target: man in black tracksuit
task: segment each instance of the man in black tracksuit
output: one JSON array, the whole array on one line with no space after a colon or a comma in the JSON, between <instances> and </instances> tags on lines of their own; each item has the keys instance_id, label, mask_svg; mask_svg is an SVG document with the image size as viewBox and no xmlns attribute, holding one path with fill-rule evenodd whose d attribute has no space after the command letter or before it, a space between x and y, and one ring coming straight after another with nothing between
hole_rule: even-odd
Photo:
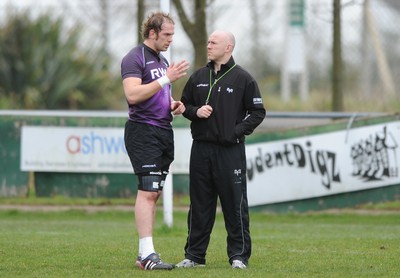
<instances>
[{"instance_id":1,"label":"man in black tracksuit","mask_svg":"<svg viewBox=\"0 0 400 278\"><path fill-rule=\"evenodd\" d=\"M191 131L193 139L190 160L190 208L188 216L188 235L185 250L185 259L174 266L179 267L188 267L205 266L206 260L206 252L215 220L217 203L219 197L224 217L225 225L228 234L227 241L227 252L231 267L245 269L251 254L251 241L249 227L249 218L247 196L246 173L245 136L251 134L254 130L263 120L266 113L257 83L249 73L235 63L232 54L235 44L234 36L230 32L216 31L209 37L207 49L210 62L204 67L196 71L189 79L183 91L181 102L187 107L183 115L191 121Z\"/></svg>"}]
</instances>

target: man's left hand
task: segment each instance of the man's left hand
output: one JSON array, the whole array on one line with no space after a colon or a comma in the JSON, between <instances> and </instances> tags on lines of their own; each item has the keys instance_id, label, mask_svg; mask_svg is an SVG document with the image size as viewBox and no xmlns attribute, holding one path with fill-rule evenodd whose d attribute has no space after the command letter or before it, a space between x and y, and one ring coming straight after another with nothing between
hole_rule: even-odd
<instances>
[{"instance_id":1,"label":"man's left hand","mask_svg":"<svg viewBox=\"0 0 400 278\"><path fill-rule=\"evenodd\" d=\"M171 104L171 110L173 115L178 115L184 113L185 109L185 108L184 104L180 101L172 101Z\"/></svg>"}]
</instances>

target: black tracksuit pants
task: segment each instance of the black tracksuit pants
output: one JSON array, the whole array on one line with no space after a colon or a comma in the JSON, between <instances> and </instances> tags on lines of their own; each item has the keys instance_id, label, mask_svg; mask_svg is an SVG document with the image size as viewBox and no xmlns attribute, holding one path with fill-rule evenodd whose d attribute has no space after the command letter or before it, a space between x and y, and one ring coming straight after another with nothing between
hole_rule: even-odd
<instances>
[{"instance_id":1,"label":"black tracksuit pants","mask_svg":"<svg viewBox=\"0 0 400 278\"><path fill-rule=\"evenodd\" d=\"M227 241L227 252L230 264L235 259L241 259L246 265L251 254L251 241L249 227L249 219L247 195L246 168L246 164L245 147L244 143L228 146L207 142L193 141L190 160L190 200L191 204L188 216L188 236L185 248L185 258L192 260L198 263L205 264L206 258L206 251L209 244L210 238L216 215L217 201L219 197L224 217L225 225L228 234Z\"/></svg>"}]
</instances>

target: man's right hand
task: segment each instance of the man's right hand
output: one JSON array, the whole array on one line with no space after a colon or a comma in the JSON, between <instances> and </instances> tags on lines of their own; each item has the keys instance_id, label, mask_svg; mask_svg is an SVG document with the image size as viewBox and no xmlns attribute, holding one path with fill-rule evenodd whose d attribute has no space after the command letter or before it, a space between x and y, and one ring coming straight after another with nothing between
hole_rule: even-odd
<instances>
[{"instance_id":1,"label":"man's right hand","mask_svg":"<svg viewBox=\"0 0 400 278\"><path fill-rule=\"evenodd\" d=\"M211 114L213 112L213 108L209 105L206 105L202 106L197 110L196 115L200 118L208 118Z\"/></svg>"},{"instance_id":2,"label":"man's right hand","mask_svg":"<svg viewBox=\"0 0 400 278\"><path fill-rule=\"evenodd\" d=\"M189 69L189 62L185 60L183 60L176 64L173 62L172 61L171 65L167 68L166 75L169 79L171 83L179 79L187 74L187 70Z\"/></svg>"}]
</instances>

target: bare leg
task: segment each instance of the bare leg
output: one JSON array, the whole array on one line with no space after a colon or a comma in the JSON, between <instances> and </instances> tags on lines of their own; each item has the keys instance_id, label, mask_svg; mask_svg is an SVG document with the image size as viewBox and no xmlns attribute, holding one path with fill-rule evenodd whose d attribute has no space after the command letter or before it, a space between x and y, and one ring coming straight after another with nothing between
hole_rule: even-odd
<instances>
[{"instance_id":1,"label":"bare leg","mask_svg":"<svg viewBox=\"0 0 400 278\"><path fill-rule=\"evenodd\" d=\"M154 192L150 192L138 190L135 207L135 219L138 232L139 236L139 260L136 261L136 265L142 269L149 270L171 270L174 266L171 264L162 262L158 253L156 253L154 248L152 234L153 236L153 229L155 221L156 205L158 199L162 191Z\"/></svg>"},{"instance_id":2,"label":"bare leg","mask_svg":"<svg viewBox=\"0 0 400 278\"><path fill-rule=\"evenodd\" d=\"M136 198L135 209L135 219L138 232L139 236L139 239L146 237L152 237L154 224L155 220L156 206L157 201L162 191L156 192L150 192L139 190Z\"/></svg>"}]
</instances>

